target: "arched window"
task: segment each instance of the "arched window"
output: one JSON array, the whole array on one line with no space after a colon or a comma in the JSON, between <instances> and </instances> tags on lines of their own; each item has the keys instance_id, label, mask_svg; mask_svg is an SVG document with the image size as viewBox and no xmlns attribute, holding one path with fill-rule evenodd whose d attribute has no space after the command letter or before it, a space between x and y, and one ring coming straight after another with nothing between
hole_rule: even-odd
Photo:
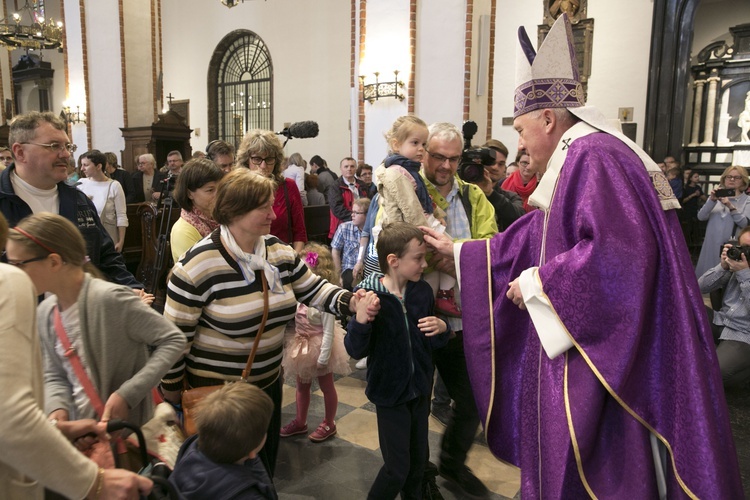
<instances>
[{"instance_id":1,"label":"arched window","mask_svg":"<svg viewBox=\"0 0 750 500\"><path fill-rule=\"evenodd\" d=\"M236 30L224 37L215 50L209 68L208 82L209 104L209 140L221 139L238 146L242 138L247 131L254 128L270 129L272 122L272 61L267 47L260 37L248 30Z\"/></svg>"}]
</instances>

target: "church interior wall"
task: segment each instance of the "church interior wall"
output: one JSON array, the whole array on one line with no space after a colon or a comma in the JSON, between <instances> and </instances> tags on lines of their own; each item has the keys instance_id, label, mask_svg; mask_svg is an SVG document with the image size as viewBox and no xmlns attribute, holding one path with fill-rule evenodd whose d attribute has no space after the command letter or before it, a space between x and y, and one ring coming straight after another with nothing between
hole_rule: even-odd
<instances>
[{"instance_id":1,"label":"church interior wall","mask_svg":"<svg viewBox=\"0 0 750 500\"><path fill-rule=\"evenodd\" d=\"M117 2L105 2L89 0L86 4L87 55L88 103L92 118L98 121L98 114L105 114L107 126L91 128L91 142L92 146L103 151L119 151L123 149L124 142L120 128L124 126L121 65L117 63L121 51L120 42L120 26L97 21L101 19L119 19L119 10ZM71 96L69 103L74 110L76 105L81 105L83 110L83 102L78 102L79 96ZM75 125L76 130L81 125Z\"/></svg>"},{"instance_id":2,"label":"church interior wall","mask_svg":"<svg viewBox=\"0 0 750 500\"><path fill-rule=\"evenodd\" d=\"M205 149L208 138L207 67L215 47L226 34L237 29L249 29L261 37L269 49L273 63L273 130L281 130L286 122L317 120L321 131L317 139L291 141L286 153L299 152L306 158L318 153L335 166L347 154L357 155L358 80L352 87L351 59L355 52L355 69L372 81L372 71L381 71L381 80L390 79L395 68L408 90L411 63L409 21L412 0L386 0L358 2L290 0L248 1L228 10L216 0L123 0L126 84L126 110L123 106L121 62L118 58L119 16L116 3L86 0L89 94L84 93L79 1L66 0L69 88L66 93L62 55L48 51L45 58L59 58L52 96L53 110L57 113L66 97L71 106L88 99L92 117L92 147L118 151L123 147L119 127L150 126L156 112L166 105L160 99L170 94L177 100L190 100L190 125L194 130L192 149ZM638 129L637 142L642 143L644 126L653 0L634 0L616 8L605 2L589 2L587 18L595 18L592 69L588 86L589 98L609 118L617 118L619 108L632 106ZM416 1L416 32L414 112L427 122L448 121L460 125L464 118L466 0ZM504 117L512 117L517 28L523 24L534 41L544 10L543 1L517 2L497 0L492 110L487 110L486 96L477 96L478 44L479 17L488 14L492 0L473 0L472 64L470 77L471 117L481 127L474 144L484 140L487 113L491 113L492 137L504 141L514 155L518 137L511 125L502 125ZM408 112L408 97L403 103L392 98L364 104L364 161L377 165L387 152L383 135L396 117ZM363 61L358 61L358 36L351 37L353 3L356 9L365 8L366 38ZM74 125L73 138L80 145L87 143L86 126ZM153 9L160 9L162 37L152 22ZM163 69L163 89L154 96L159 71ZM10 98L10 81L3 79L5 98Z\"/></svg>"},{"instance_id":3,"label":"church interior wall","mask_svg":"<svg viewBox=\"0 0 750 500\"><path fill-rule=\"evenodd\" d=\"M237 29L251 30L259 36L268 47L273 63L273 129L279 132L288 121L316 120L321 128L317 139L293 140L285 147L288 154L298 151L306 158L318 154L329 161L349 155L352 136L349 129L350 99L351 10L349 4L334 0L278 0L266 2L247 2L231 9L203 0L162 0L164 93L171 93L175 99L190 99L190 127L201 131L192 141L193 149L204 149L209 141L207 109L207 69L214 48L227 33Z\"/></svg>"},{"instance_id":4,"label":"church interior wall","mask_svg":"<svg viewBox=\"0 0 750 500\"><path fill-rule=\"evenodd\" d=\"M128 126L149 126L154 120L155 106L153 66L156 62L151 58L154 40L152 40L152 5L150 0L128 0L123 2L123 18L125 46L125 62L127 102ZM175 55L176 59L183 62L191 58L184 54L180 56ZM117 65L109 64L108 69L113 69ZM92 67L91 71L101 71L101 69ZM112 123L110 127L115 127L117 123Z\"/></svg>"}]
</instances>

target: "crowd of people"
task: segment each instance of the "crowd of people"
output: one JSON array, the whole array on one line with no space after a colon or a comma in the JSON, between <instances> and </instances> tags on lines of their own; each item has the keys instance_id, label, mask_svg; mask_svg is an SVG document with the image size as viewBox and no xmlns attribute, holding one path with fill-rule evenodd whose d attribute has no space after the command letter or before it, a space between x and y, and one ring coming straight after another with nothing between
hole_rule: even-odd
<instances>
[{"instance_id":1,"label":"crowd of people","mask_svg":"<svg viewBox=\"0 0 750 500\"><path fill-rule=\"evenodd\" d=\"M532 497L657 496L737 497L742 492L722 387L747 387L750 380L750 210L747 169L730 165L707 196L700 176L667 157L662 168L583 100L573 50L555 55L570 63L546 67L549 54L537 58L523 29L518 35L528 61L522 61L513 123L520 136L515 165L507 165L508 147L492 138L483 147L493 159L471 183L458 174L465 147L460 129L446 122L427 124L416 116L399 117L386 134L388 156L375 168L346 155L335 174L320 156L285 155L277 133L249 130L237 148L219 139L185 163L179 150L170 152L161 170L152 154L139 155L133 176L117 165L117 156L92 149L78 156L79 169L70 174L76 146L69 142L64 122L51 113L27 112L10 123L9 148L0 148L0 246L6 247L0 270L0 331L6 340L0 365L0 411L7 428L0 435L0 497L41 498L45 489L74 498L136 498L153 487L149 479L94 461L94 447L109 444L105 423L119 418L143 426L152 416L156 395L181 411L188 390L205 389L195 417L197 434L184 441L169 481L192 498L278 498L273 485L280 439L304 434L316 444L335 437L338 400L333 376L350 373L350 356L367 374L366 396L375 405L382 463L367 498L442 498L434 478L442 476L472 497L488 496L488 489L465 464L481 421L492 453L521 468L521 493ZM127 269L121 254L127 226L126 204L160 200L165 181L173 182L180 217L169 232L172 257L163 316L150 307L153 299ZM328 204L328 241L308 242L303 207ZM571 43L567 17L561 16L538 51L554 51ZM311 381L317 380L324 396L325 416L312 433L308 427ZM296 416L281 425L282 377L296 385ZM428 422L431 411L446 424L437 457L429 457ZM707 221L703 247L694 269L684 242L695 236L693 221ZM531 90L551 76L570 92L560 101ZM713 308L702 305L704 294L723 291ZM628 214L612 225L613 210Z\"/></svg>"}]
</instances>

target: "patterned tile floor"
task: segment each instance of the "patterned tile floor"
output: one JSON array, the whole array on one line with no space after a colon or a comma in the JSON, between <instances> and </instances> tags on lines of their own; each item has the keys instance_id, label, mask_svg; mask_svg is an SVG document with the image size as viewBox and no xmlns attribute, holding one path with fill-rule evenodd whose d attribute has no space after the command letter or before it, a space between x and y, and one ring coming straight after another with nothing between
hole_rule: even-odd
<instances>
[{"instance_id":1,"label":"patterned tile floor","mask_svg":"<svg viewBox=\"0 0 750 500\"><path fill-rule=\"evenodd\" d=\"M365 498L370 486L382 463L378 442L375 408L364 395L366 371L354 369L351 375L336 380L339 403L337 419L337 435L322 443L312 443L305 434L281 439L275 482L281 499L305 499L348 500ZM468 465L490 490L492 499L519 498L520 472L516 467L504 463L491 456L480 432L469 454ZM726 393L745 492L750 495L750 389ZM322 420L324 410L322 394L314 382L307 428L312 432ZM295 387L285 384L282 407L282 426L295 416ZM430 417L430 440L431 456L437 456L444 427L434 417ZM468 498L465 494L450 483L439 477L437 481L443 495L447 500Z\"/></svg>"},{"instance_id":2,"label":"patterned tile floor","mask_svg":"<svg viewBox=\"0 0 750 500\"><path fill-rule=\"evenodd\" d=\"M277 463L275 483L281 499L301 499L349 500L365 498L370 486L383 463L379 449L375 408L364 395L366 371L354 369L350 376L338 378L335 383L339 400L337 419L337 435L322 443L312 443L305 434L282 438ZM520 471L515 467L499 461L491 455L483 440L483 436L479 434L469 454L467 464L492 492L489 498L496 499L514 498L518 493L520 486ZM314 382L308 421L309 432L313 431L322 420L324 412L323 396ZM282 427L296 415L295 387L285 384L282 406ZM429 438L432 458L439 454L439 444L444 428L434 417L430 417L430 433ZM439 477L437 481L445 500L468 498L465 494L454 485Z\"/></svg>"}]
</instances>

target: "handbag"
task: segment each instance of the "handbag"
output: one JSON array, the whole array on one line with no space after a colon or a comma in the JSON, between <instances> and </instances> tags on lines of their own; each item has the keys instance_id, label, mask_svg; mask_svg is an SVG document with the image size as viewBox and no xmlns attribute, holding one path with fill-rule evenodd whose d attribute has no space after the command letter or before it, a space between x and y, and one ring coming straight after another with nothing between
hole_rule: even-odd
<instances>
[{"instance_id":1,"label":"handbag","mask_svg":"<svg viewBox=\"0 0 750 500\"><path fill-rule=\"evenodd\" d=\"M103 415L104 409L104 404L95 389L84 368L76 350L72 346L62 323L62 319L58 307L54 307L54 326L58 337L75 374L82 386L99 418ZM115 468L115 458L110 444L105 442L97 441L87 450L83 452L84 454L102 468L107 469Z\"/></svg>"},{"instance_id":2,"label":"handbag","mask_svg":"<svg viewBox=\"0 0 750 500\"><path fill-rule=\"evenodd\" d=\"M197 427L195 421L195 416L199 403L210 394L223 386L221 385L214 385L195 388L188 388L182 391L183 431L187 437L197 434ZM264 308L261 322L245 367L242 372L241 381L246 382L248 377L268 318L269 306L268 284L264 272L260 272L263 289L263 294ZM185 378L183 383L187 384L187 378Z\"/></svg>"}]
</instances>

